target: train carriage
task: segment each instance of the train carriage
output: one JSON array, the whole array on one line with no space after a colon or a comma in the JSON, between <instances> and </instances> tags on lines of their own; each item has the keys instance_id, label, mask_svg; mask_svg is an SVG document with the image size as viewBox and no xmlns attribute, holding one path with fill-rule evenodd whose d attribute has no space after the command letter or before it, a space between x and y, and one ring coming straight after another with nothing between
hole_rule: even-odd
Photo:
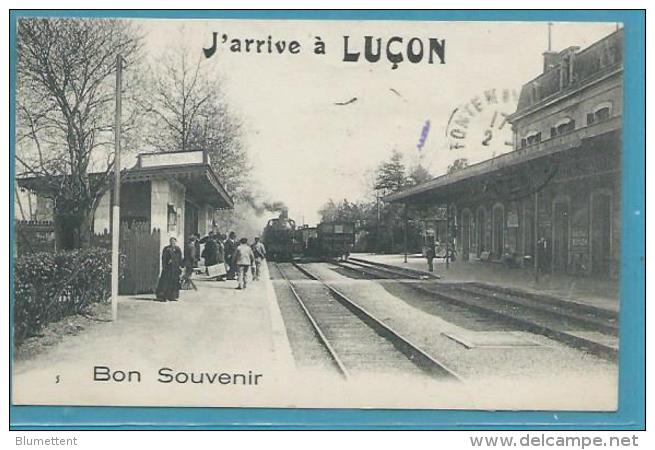
<instances>
[{"instance_id":1,"label":"train carriage","mask_svg":"<svg viewBox=\"0 0 655 450\"><path fill-rule=\"evenodd\" d=\"M323 222L318 225L317 230L318 251L322 257L332 258L346 256L351 252L355 242L355 225L351 222Z\"/></svg>"}]
</instances>

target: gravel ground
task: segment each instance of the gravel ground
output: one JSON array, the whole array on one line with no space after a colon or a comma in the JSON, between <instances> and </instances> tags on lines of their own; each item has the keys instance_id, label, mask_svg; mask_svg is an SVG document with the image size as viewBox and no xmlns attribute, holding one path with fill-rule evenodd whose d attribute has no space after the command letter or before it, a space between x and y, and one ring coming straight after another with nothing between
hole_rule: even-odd
<instances>
[{"instance_id":1,"label":"gravel ground","mask_svg":"<svg viewBox=\"0 0 655 450\"><path fill-rule=\"evenodd\" d=\"M612 409L616 406L618 372L617 365L565 346L543 336L526 333L518 333L541 345L535 347L489 348L475 348L469 349L447 337L443 333L464 333L468 331L512 331L506 325L495 325L493 320L482 321L473 314L468 322L466 316L437 303L432 297L417 295L417 291L393 281L354 280L339 274L332 265L322 264L307 265L311 271L331 284L465 379L473 391L476 401L486 404L484 400L488 399L491 406L525 408L526 398L545 408L556 407L567 407Z\"/></svg>"}]
</instances>

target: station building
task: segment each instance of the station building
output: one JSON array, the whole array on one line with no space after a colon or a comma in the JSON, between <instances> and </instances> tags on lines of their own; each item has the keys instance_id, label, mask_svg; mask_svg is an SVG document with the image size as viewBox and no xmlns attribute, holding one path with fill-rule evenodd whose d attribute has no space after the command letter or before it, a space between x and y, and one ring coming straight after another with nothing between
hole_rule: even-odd
<instances>
[{"instance_id":1,"label":"station building","mask_svg":"<svg viewBox=\"0 0 655 450\"><path fill-rule=\"evenodd\" d=\"M121 173L120 225L129 228L136 226L148 230L158 229L161 233L160 249L166 246L170 237L176 237L180 243L194 233L207 234L212 228L213 210L233 208L233 201L220 182L211 167L208 154L201 151L187 152L164 152L139 154L135 165ZM54 207L51 193L42 191L44 185L38 178L16 176L17 225L33 223L43 226L54 222ZM109 188L101 197L93 214L92 230L95 235L111 232L113 189Z\"/></svg>"},{"instance_id":2,"label":"station building","mask_svg":"<svg viewBox=\"0 0 655 450\"><path fill-rule=\"evenodd\" d=\"M504 154L385 197L384 201L404 203L412 207L446 205L453 244L463 261L511 261L525 267L539 267L552 272L617 278L620 258L623 65L623 29L619 30L586 48L571 47L559 52L544 52L543 72L522 86L516 111L507 118L513 129L513 150Z\"/></svg>"}]
</instances>

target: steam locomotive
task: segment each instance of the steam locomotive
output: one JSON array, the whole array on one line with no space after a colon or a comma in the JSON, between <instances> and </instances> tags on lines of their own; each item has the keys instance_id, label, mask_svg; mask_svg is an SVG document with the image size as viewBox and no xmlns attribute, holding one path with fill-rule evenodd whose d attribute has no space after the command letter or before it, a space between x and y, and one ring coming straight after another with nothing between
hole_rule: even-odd
<instances>
[{"instance_id":1,"label":"steam locomotive","mask_svg":"<svg viewBox=\"0 0 655 450\"><path fill-rule=\"evenodd\" d=\"M294 219L289 219L287 210L283 210L280 214L278 218L273 218L268 221L264 229L262 236L262 240L267 250L268 259L275 261L290 261L293 257L294 251L298 245L296 242L296 225Z\"/></svg>"},{"instance_id":2,"label":"steam locomotive","mask_svg":"<svg viewBox=\"0 0 655 450\"><path fill-rule=\"evenodd\" d=\"M262 239L267 249L268 259L276 261L291 261L295 255L321 259L339 257L351 252L355 241L355 227L353 223L345 222L323 222L313 229L307 226L297 227L294 219L289 219L287 211L283 211L278 218L270 219L264 229Z\"/></svg>"}]
</instances>

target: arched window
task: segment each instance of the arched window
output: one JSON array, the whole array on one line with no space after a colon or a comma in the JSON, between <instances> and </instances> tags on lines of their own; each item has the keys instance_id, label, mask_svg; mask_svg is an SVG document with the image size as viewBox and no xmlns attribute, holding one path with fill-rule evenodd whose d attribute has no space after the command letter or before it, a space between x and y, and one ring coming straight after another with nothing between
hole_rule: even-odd
<instances>
[{"instance_id":1,"label":"arched window","mask_svg":"<svg viewBox=\"0 0 655 450\"><path fill-rule=\"evenodd\" d=\"M526 133L525 137L521 140L522 147L533 145L537 143L541 142L541 132L538 132L534 130L531 130Z\"/></svg>"},{"instance_id":2,"label":"arched window","mask_svg":"<svg viewBox=\"0 0 655 450\"><path fill-rule=\"evenodd\" d=\"M551 138L554 137L566 134L575 130L575 120L570 117L565 117L556 122L555 126L551 127Z\"/></svg>"},{"instance_id":3,"label":"arched window","mask_svg":"<svg viewBox=\"0 0 655 450\"><path fill-rule=\"evenodd\" d=\"M587 114L587 125L589 125L606 120L610 118L612 114L612 103L608 101L609 102L604 102L597 105L594 108L591 112Z\"/></svg>"}]
</instances>

